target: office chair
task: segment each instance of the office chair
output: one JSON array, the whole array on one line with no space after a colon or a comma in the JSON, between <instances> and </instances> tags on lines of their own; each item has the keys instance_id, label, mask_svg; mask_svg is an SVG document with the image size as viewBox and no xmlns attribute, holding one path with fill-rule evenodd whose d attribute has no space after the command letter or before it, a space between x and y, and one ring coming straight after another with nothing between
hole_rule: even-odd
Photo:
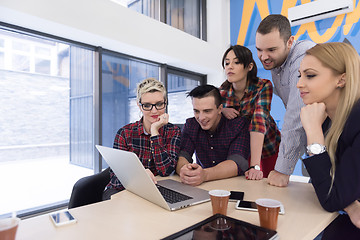
<instances>
[{"instance_id":1,"label":"office chair","mask_svg":"<svg viewBox=\"0 0 360 240\"><path fill-rule=\"evenodd\" d=\"M74 184L68 206L69 209L86 205L102 201L102 196L104 189L110 180L110 167L101 172L90 176L84 177L80 179Z\"/></svg>"}]
</instances>

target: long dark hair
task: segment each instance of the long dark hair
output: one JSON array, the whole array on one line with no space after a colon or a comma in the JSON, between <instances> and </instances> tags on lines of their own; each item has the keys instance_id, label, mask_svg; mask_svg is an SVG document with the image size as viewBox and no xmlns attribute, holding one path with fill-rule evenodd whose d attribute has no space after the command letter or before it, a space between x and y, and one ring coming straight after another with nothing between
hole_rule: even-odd
<instances>
[{"instance_id":1,"label":"long dark hair","mask_svg":"<svg viewBox=\"0 0 360 240\"><path fill-rule=\"evenodd\" d=\"M222 66L225 70L225 60L228 53L232 50L233 50L235 55L240 63L244 65L244 68L248 67L252 62L253 64L253 68L249 71L247 75L247 79L249 82L249 84L253 83L257 83L258 79L257 74L257 67L252 55L251 51L246 47L239 45L233 45L228 48L225 52L222 59ZM227 81L225 81L222 86L222 87L226 89L230 87L231 83Z\"/></svg>"}]
</instances>

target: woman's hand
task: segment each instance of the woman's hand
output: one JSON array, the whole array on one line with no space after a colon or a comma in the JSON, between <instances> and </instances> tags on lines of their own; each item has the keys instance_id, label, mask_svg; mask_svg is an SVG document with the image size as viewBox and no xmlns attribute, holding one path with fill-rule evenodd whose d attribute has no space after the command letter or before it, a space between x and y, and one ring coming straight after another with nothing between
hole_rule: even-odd
<instances>
[{"instance_id":1,"label":"woman's hand","mask_svg":"<svg viewBox=\"0 0 360 240\"><path fill-rule=\"evenodd\" d=\"M167 124L169 119L169 115L166 113L163 114L159 116L158 121L155 122L151 124L151 129L150 127L151 135L151 136L155 136L160 134L159 133L158 130L163 126Z\"/></svg>"},{"instance_id":2,"label":"woman's hand","mask_svg":"<svg viewBox=\"0 0 360 240\"><path fill-rule=\"evenodd\" d=\"M233 108L223 108L222 110L222 114L228 119L233 119L239 116L240 114L241 113Z\"/></svg>"},{"instance_id":3,"label":"woman's hand","mask_svg":"<svg viewBox=\"0 0 360 240\"><path fill-rule=\"evenodd\" d=\"M354 201L354 202L344 209L348 214L353 224L358 228L360 228L360 204L357 199L356 201Z\"/></svg>"},{"instance_id":4,"label":"woman's hand","mask_svg":"<svg viewBox=\"0 0 360 240\"><path fill-rule=\"evenodd\" d=\"M251 169L245 172L245 176L247 180L261 180L263 177L263 172L261 170L257 170L253 168L251 168Z\"/></svg>"},{"instance_id":5,"label":"woman's hand","mask_svg":"<svg viewBox=\"0 0 360 240\"><path fill-rule=\"evenodd\" d=\"M306 133L307 140L307 144L309 145L315 143L321 144L325 144L324 135L322 129L322 125L325 120L327 116L327 114L325 110L326 108L324 103L315 103L307 105L306 106L302 108L300 114L301 122Z\"/></svg>"},{"instance_id":6,"label":"woman's hand","mask_svg":"<svg viewBox=\"0 0 360 240\"><path fill-rule=\"evenodd\" d=\"M301 110L300 115L302 125L306 132L306 133L310 132L315 128L321 127L327 116L327 114L325 110L326 108L324 103L315 103L304 106Z\"/></svg>"},{"instance_id":7,"label":"woman's hand","mask_svg":"<svg viewBox=\"0 0 360 240\"><path fill-rule=\"evenodd\" d=\"M154 175L149 169L145 169L146 172L154 183L155 184L157 184L157 181Z\"/></svg>"}]
</instances>

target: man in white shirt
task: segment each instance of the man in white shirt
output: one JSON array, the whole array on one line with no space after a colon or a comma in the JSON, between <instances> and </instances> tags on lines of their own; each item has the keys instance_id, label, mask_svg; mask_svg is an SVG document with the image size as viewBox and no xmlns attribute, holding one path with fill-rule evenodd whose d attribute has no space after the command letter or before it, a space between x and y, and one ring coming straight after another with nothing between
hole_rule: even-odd
<instances>
[{"instance_id":1,"label":"man in white shirt","mask_svg":"<svg viewBox=\"0 0 360 240\"><path fill-rule=\"evenodd\" d=\"M289 178L292 173L299 158L304 154L306 146L306 136L300 120L300 108L304 105L296 86L298 79L298 71L301 61L305 54L306 50L314 46L315 43L308 41L295 41L291 33L290 21L286 17L276 14L268 16L261 21L256 33L256 45L258 56L265 69L271 71L275 94L279 96L282 100L286 109L283 126L281 132L281 140L278 157L276 162L275 169L268 176L268 183L275 186L286 187L289 181Z\"/></svg>"}]
</instances>

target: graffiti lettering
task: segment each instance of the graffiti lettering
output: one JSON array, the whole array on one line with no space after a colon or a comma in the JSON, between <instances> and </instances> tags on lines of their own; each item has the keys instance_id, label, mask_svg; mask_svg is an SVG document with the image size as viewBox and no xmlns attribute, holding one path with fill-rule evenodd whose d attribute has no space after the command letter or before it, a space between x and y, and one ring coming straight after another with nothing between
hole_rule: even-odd
<instances>
[{"instance_id":1,"label":"graffiti lettering","mask_svg":"<svg viewBox=\"0 0 360 240\"><path fill-rule=\"evenodd\" d=\"M294 35L296 40L303 34L307 32L312 41L319 43L326 42L330 40L335 34L339 27L343 26L343 34L346 35L351 34L351 30L353 25L359 21L360 15L360 3L356 6L356 1L354 1L354 11L350 13L338 15L333 22L331 27L327 29L324 33L320 35L318 31L314 22L303 24L300 27ZM252 17L256 3L261 19L270 14L269 8L267 0L245 0L244 3L242 12L241 25L239 31L237 43L243 45L244 45L251 17ZM283 0L281 14L287 17L288 8L295 7L297 0ZM301 4L312 2L310 0L302 0ZM342 24L345 17L345 24Z\"/></svg>"}]
</instances>

